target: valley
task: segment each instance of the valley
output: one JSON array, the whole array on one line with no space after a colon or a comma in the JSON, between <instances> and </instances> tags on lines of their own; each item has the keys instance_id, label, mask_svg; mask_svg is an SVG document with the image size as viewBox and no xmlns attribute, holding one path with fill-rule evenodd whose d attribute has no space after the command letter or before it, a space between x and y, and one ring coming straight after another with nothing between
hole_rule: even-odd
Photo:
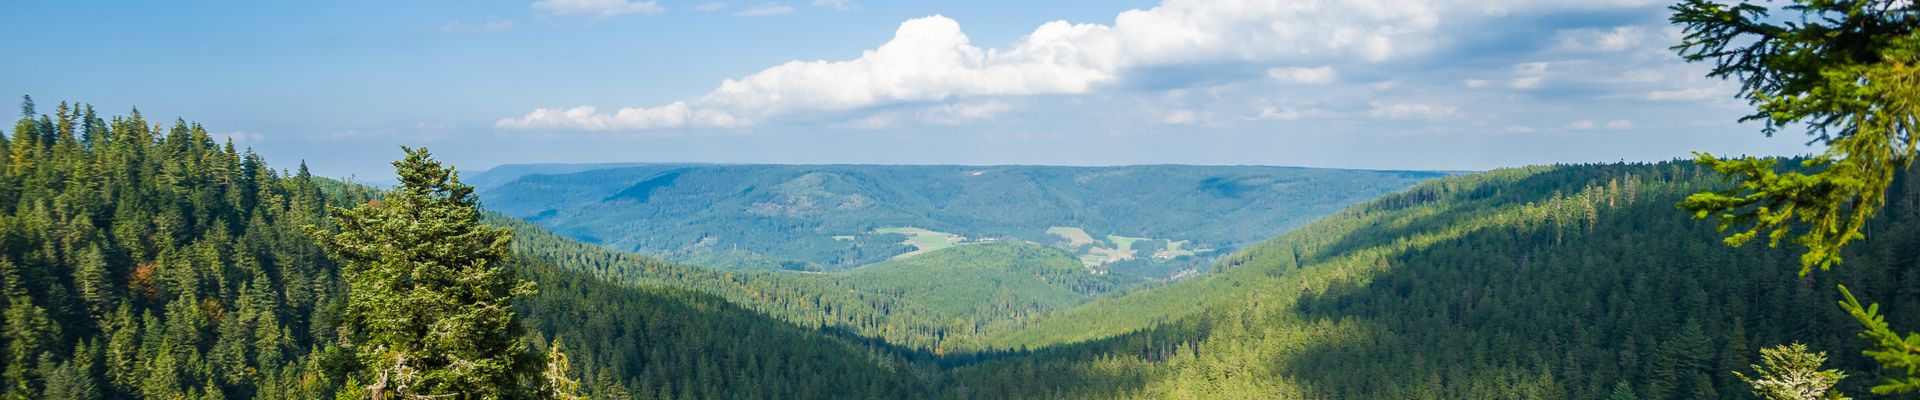
<instances>
[{"instance_id":1,"label":"valley","mask_svg":"<svg viewBox=\"0 0 1920 400\"><path fill-rule=\"evenodd\" d=\"M524 0L497 2L70 2L8 3L0 22L15 34L0 91L19 95L18 118L0 127L0 400L1286 399L1765 400L1913 399L1920 395L1920 93L1920 0L1413 1L1150 0L1145 2Z\"/></svg>"},{"instance_id":2,"label":"valley","mask_svg":"<svg viewBox=\"0 0 1920 400\"><path fill-rule=\"evenodd\" d=\"M1845 369L1872 370L1849 335L1848 316L1820 305L1810 287L1839 283L1886 303L1893 322L1920 319L1920 297L1909 289L1920 272L1920 180L1904 171L1890 190L1887 214L1847 256L1853 272L1801 278L1792 272L1799 256L1779 248L1726 249L1714 238L1712 225L1673 217L1672 205L1689 194L1726 185L1702 166L1669 162L1525 167L1431 178L1219 256L1184 280L1149 279L1114 266L1170 254L1176 260L1207 252L1183 240L1095 233L1079 227L1036 222L1032 241L1015 234L968 236L902 224L839 232L822 240L868 239L898 246L873 263L820 273L712 267L666 260L570 238L524 220L471 208L478 222L512 233L510 266L539 290L514 304L528 350L571 355L581 393L601 397L732 397L751 392L770 397L1011 398L1061 396L1079 398L1264 397L1424 398L1599 397L1622 393L1695 398L1737 393L1742 383L1714 373L1751 361L1751 350L1808 337ZM216 147L195 126L180 124L156 137L137 119L117 125L94 121L108 136L96 150L55 143L44 158L80 164L125 157L122 173L89 175L63 168L0 171L5 179L52 181L92 179L95 184L50 186L5 195L16 216L0 218L7 240L0 276L17 287L7 306L47 323L15 332L33 332L43 349L78 348L73 357L44 352L36 390L68 391L85 382L58 381L101 367L110 390L162 394L312 397L357 387L351 381L327 380L323 360L347 356L325 342L342 326L336 282L351 277L310 235L286 233L323 220L322 206L376 210L403 193L269 169L261 158ZM163 201L193 208L110 207L107 215L158 213L140 218L64 218L58 210ZM698 180L652 176L616 192L652 198L655 190ZM119 232L63 246L50 232ZM24 205L77 201L92 195L121 199L57 208ZM191 231L167 234L145 221L181 221ZM206 179L132 180L154 171ZM221 223L242 214L258 215L244 226ZM60 254L82 254L86 261L69 268ZM210 318L207 311L241 310L240 317ZM177 350L143 344L183 339ZM93 342L124 352L97 355ZM76 287L83 297L49 296ZM1843 383L1844 390L1865 391L1863 383Z\"/></svg>"},{"instance_id":3,"label":"valley","mask_svg":"<svg viewBox=\"0 0 1920 400\"><path fill-rule=\"evenodd\" d=\"M1202 270L1217 256L1356 202L1447 173L1408 171L1370 171L1273 167L1147 166L1118 167L632 164L585 166L503 166L475 177L487 208L525 219L572 238L608 247L719 268L749 270L842 271L892 259L912 257L950 246L994 242L1030 242L1073 251L1089 271L1121 274L1144 282ZM1215 224L1216 218L1230 218L1242 224Z\"/></svg>"}]
</instances>

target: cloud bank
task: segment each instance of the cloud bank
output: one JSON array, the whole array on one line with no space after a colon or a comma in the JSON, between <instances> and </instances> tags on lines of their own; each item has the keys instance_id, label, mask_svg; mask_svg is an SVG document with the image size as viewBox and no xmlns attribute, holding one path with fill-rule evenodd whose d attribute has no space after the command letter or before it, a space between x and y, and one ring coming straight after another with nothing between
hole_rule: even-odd
<instances>
[{"instance_id":1,"label":"cloud bank","mask_svg":"<svg viewBox=\"0 0 1920 400\"><path fill-rule=\"evenodd\" d=\"M496 120L495 127L515 129L571 129L601 131L691 128L743 128L799 114L820 113L861 113L890 106L924 104L938 108L969 100L1048 95L1077 95L1125 88L1131 78L1163 69L1213 65L1264 65L1264 79L1288 85L1324 85L1344 80L1343 70L1426 58L1448 51L1464 40L1454 33L1481 30L1512 16L1653 7L1651 0L1610 0L1583 2L1512 0L1319 0L1280 2L1264 0L1167 0L1154 8L1121 12L1110 25L1049 21L1006 48L982 48L974 45L956 20L938 15L904 21L886 42L850 60L792 61L724 82L705 94L665 104L603 111L590 105L537 109L523 116ZM1636 26L1563 30L1553 39L1563 52L1618 52L1638 47L1655 34ZM1467 87L1539 88L1552 81L1555 63L1517 64L1507 77L1467 79ZM1391 119L1444 118L1459 112L1453 105L1407 102L1366 103L1364 114ZM614 0L541 0L578 14L613 15L646 4ZM1302 115L1289 107L1265 107L1259 119L1290 120ZM1650 92L1649 98L1694 98L1695 92ZM746 9L741 15L792 13L790 6L777 10ZM816 1L812 5L850 9L843 1ZM1194 116L1176 113L1170 122L1193 122ZM1376 91L1398 84L1390 81L1376 84ZM937 124L939 118L918 118Z\"/></svg>"}]
</instances>

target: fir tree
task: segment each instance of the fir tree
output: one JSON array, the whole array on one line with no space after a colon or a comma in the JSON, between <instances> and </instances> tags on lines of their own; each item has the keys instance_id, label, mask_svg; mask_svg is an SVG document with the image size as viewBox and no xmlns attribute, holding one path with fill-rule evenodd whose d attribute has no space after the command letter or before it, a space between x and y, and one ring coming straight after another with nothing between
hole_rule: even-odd
<instances>
[{"instance_id":1,"label":"fir tree","mask_svg":"<svg viewBox=\"0 0 1920 400\"><path fill-rule=\"evenodd\" d=\"M538 363L530 360L530 347L520 340L521 330L512 309L513 299L533 294L532 283L517 280L507 261L511 231L481 225L473 187L460 183L456 171L432 159L427 149L404 149L407 156L394 164L402 184L379 199L352 209L334 209L332 219L340 231L328 238L333 255L345 263L344 273L350 286L345 320L368 396L378 399L458 394L468 398L512 398L528 395L521 382Z\"/></svg>"}]
</instances>

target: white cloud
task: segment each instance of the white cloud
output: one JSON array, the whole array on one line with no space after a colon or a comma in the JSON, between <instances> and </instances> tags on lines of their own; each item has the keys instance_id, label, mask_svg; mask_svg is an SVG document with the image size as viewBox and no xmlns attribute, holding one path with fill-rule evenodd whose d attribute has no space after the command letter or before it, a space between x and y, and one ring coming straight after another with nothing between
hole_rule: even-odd
<instances>
[{"instance_id":1,"label":"white cloud","mask_svg":"<svg viewBox=\"0 0 1920 400\"><path fill-rule=\"evenodd\" d=\"M1505 133L1520 134L1532 133L1536 131L1535 129L1529 126L1519 125L1512 126L1508 126L1503 129Z\"/></svg>"},{"instance_id":2,"label":"white cloud","mask_svg":"<svg viewBox=\"0 0 1920 400\"><path fill-rule=\"evenodd\" d=\"M1610 120L1604 126L1609 129L1622 130L1633 129L1635 126L1633 122L1629 120Z\"/></svg>"},{"instance_id":3,"label":"white cloud","mask_svg":"<svg viewBox=\"0 0 1920 400\"><path fill-rule=\"evenodd\" d=\"M1509 83L1509 87L1516 89L1529 89L1536 88L1540 86L1544 78L1537 76L1529 77L1516 78Z\"/></svg>"},{"instance_id":4,"label":"white cloud","mask_svg":"<svg viewBox=\"0 0 1920 400\"><path fill-rule=\"evenodd\" d=\"M1088 93L1117 86L1121 79L1148 68L1230 63L1328 66L1302 69L1280 69L1274 78L1306 83L1338 81L1334 65L1365 64L1424 56L1446 48L1455 41L1448 33L1460 29L1480 29L1487 19L1520 11L1588 10L1647 5L1651 0L1568 2L1536 0L1457 0L1437 2L1422 0L1312 0L1284 2L1265 0L1165 0L1155 7L1121 12L1111 24L1047 22L1004 49L975 47L956 21L939 15L904 21L891 40L850 60L791 61L736 79L728 79L709 92L670 105L620 109L641 114L663 109L679 114L725 115L732 126L748 126L795 113L850 110L912 102L949 102L968 98ZM517 119L502 120L502 127L605 127L600 129L651 129L700 126L697 118L663 118L623 124L617 115L572 113L573 109L541 109ZM1389 107L1386 115L1423 114ZM1377 84L1375 90L1392 88L1396 81ZM1449 113L1437 108L1424 111L1428 116Z\"/></svg>"},{"instance_id":5,"label":"white cloud","mask_svg":"<svg viewBox=\"0 0 1920 400\"><path fill-rule=\"evenodd\" d=\"M794 7L787 5L775 3L764 3L751 6L737 13L738 16L757 17L785 15L794 13L796 11Z\"/></svg>"},{"instance_id":6,"label":"white cloud","mask_svg":"<svg viewBox=\"0 0 1920 400\"><path fill-rule=\"evenodd\" d=\"M1457 114L1457 107L1446 105L1404 102L1377 102L1369 102L1371 109L1369 115L1376 118L1395 119L1435 119L1451 117Z\"/></svg>"},{"instance_id":7,"label":"white cloud","mask_svg":"<svg viewBox=\"0 0 1920 400\"><path fill-rule=\"evenodd\" d=\"M531 4L532 8L542 10L556 15L573 16L591 16L605 18L631 14L659 14L666 9L653 0L539 0Z\"/></svg>"},{"instance_id":8,"label":"white cloud","mask_svg":"<svg viewBox=\"0 0 1920 400\"><path fill-rule=\"evenodd\" d=\"M859 6L848 0L813 0L811 5L817 7L829 7L839 11L851 11L858 10Z\"/></svg>"},{"instance_id":9,"label":"white cloud","mask_svg":"<svg viewBox=\"0 0 1920 400\"><path fill-rule=\"evenodd\" d=\"M997 101L989 101L984 103L970 104L951 104L932 107L923 110L918 114L921 120L934 124L943 125L965 125L980 121L989 119L1013 109L1012 105Z\"/></svg>"},{"instance_id":10,"label":"white cloud","mask_svg":"<svg viewBox=\"0 0 1920 400\"><path fill-rule=\"evenodd\" d=\"M1568 125L1568 129L1579 130L1588 130L1595 129L1598 125L1594 121L1588 120L1578 120Z\"/></svg>"},{"instance_id":11,"label":"white cloud","mask_svg":"<svg viewBox=\"0 0 1920 400\"><path fill-rule=\"evenodd\" d=\"M1564 30L1559 32L1560 48L1572 51L1595 52L1613 52L1641 48L1648 36L1645 30L1636 26L1620 26L1609 30L1591 29L1584 29Z\"/></svg>"},{"instance_id":12,"label":"white cloud","mask_svg":"<svg viewBox=\"0 0 1920 400\"><path fill-rule=\"evenodd\" d=\"M496 121L496 127L511 128L552 128L594 130L638 130L688 127L719 128L738 127L748 125L737 117L715 110L690 108L685 102L675 102L665 106L649 108L623 108L612 114L598 113L596 108L591 106L579 106L564 110L558 109L541 108L521 118L509 118Z\"/></svg>"},{"instance_id":13,"label":"white cloud","mask_svg":"<svg viewBox=\"0 0 1920 400\"><path fill-rule=\"evenodd\" d=\"M728 6L726 3L717 1L712 1L699 4L693 7L694 10L702 12L715 12L724 11Z\"/></svg>"},{"instance_id":14,"label":"white cloud","mask_svg":"<svg viewBox=\"0 0 1920 400\"><path fill-rule=\"evenodd\" d=\"M872 115L831 125L836 128L857 129L872 130L892 128L898 126L898 118L891 114L875 114Z\"/></svg>"},{"instance_id":15,"label":"white cloud","mask_svg":"<svg viewBox=\"0 0 1920 400\"><path fill-rule=\"evenodd\" d=\"M1311 84L1324 84L1331 83L1337 78L1338 74L1336 70L1328 65L1314 68L1293 67L1269 69L1268 73L1269 77L1278 81L1286 83Z\"/></svg>"}]
</instances>

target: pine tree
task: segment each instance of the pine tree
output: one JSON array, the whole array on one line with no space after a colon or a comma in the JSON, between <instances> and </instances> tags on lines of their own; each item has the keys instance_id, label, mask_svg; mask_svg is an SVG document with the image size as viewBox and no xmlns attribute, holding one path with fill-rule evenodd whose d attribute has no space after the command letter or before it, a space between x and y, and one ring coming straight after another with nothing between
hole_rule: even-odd
<instances>
[{"instance_id":1,"label":"pine tree","mask_svg":"<svg viewBox=\"0 0 1920 400\"><path fill-rule=\"evenodd\" d=\"M1776 346L1762 350L1762 364L1752 366L1757 376L1750 377L1739 372L1734 372L1738 377L1752 386L1754 396L1770 400L1821 400L1844 399L1845 397L1832 388L1847 375L1837 370L1819 370L1825 360L1825 353L1810 353L1804 344L1794 344Z\"/></svg>"},{"instance_id":2,"label":"pine tree","mask_svg":"<svg viewBox=\"0 0 1920 400\"><path fill-rule=\"evenodd\" d=\"M328 238L333 256L345 263L343 273L350 284L345 323L370 397L377 399L457 394L470 398L513 398L527 395L521 381L537 366L527 345L519 340L522 331L511 307L514 298L533 294L532 283L517 280L508 262L510 230L481 225L473 187L460 183L456 171L433 159L426 149L403 148L408 156L394 164L402 184L380 199L351 209L333 209L333 219L340 231Z\"/></svg>"}]
</instances>

